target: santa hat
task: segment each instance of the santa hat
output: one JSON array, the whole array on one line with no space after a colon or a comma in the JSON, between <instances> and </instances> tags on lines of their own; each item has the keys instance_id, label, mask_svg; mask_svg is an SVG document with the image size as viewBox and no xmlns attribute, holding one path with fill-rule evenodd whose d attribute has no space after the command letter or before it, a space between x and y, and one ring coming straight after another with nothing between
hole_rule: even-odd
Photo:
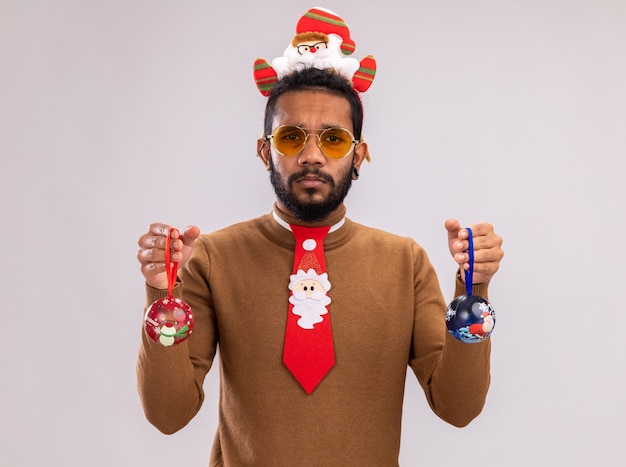
<instances>
[{"instance_id":1,"label":"santa hat","mask_svg":"<svg viewBox=\"0 0 626 467\"><path fill-rule=\"evenodd\" d=\"M319 7L315 7L308 10L299 20L296 27L296 34L311 32L320 32L326 34L335 34L342 38L341 50L344 55L350 55L354 52L356 45L354 41L350 38L350 32L348 27L344 20L333 12L327 9Z\"/></svg>"}]
</instances>

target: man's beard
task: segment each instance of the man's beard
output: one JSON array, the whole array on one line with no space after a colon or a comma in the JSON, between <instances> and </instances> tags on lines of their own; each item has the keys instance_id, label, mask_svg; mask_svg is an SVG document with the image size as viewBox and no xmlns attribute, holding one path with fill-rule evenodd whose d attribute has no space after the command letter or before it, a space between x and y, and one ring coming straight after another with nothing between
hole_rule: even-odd
<instances>
[{"instance_id":1,"label":"man's beard","mask_svg":"<svg viewBox=\"0 0 626 467\"><path fill-rule=\"evenodd\" d=\"M347 195L350 189L352 181L352 164L348 165L345 173L339 175L337 183L333 180L331 176L322 171L317 167L314 168L304 167L300 172L290 175L285 184L276 170L270 157L270 179L278 200L300 220L309 223L316 222L324 219L335 210L339 207ZM314 201L310 199L300 200L294 194L292 188L293 183L308 174L312 174L325 181L330 185L331 190L327 197L320 201ZM306 191L312 196L318 190L312 189Z\"/></svg>"}]
</instances>

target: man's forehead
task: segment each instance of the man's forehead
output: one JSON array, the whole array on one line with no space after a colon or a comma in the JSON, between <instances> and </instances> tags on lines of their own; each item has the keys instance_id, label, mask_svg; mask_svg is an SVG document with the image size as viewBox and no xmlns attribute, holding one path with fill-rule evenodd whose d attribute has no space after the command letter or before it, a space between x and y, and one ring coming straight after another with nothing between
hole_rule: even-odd
<instances>
[{"instance_id":1,"label":"man's forehead","mask_svg":"<svg viewBox=\"0 0 626 467\"><path fill-rule=\"evenodd\" d=\"M352 109L347 98L322 88L289 91L277 98L273 119L275 123L288 121L289 124L300 125L306 125L308 120L315 119L318 125L325 128L341 126L351 129L352 125Z\"/></svg>"}]
</instances>

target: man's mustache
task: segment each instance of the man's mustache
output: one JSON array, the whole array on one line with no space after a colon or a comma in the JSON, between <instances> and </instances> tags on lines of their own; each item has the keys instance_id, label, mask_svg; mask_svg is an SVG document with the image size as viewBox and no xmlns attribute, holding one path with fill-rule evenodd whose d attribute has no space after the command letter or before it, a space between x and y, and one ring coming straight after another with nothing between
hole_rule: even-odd
<instances>
[{"instance_id":1,"label":"man's mustache","mask_svg":"<svg viewBox=\"0 0 626 467\"><path fill-rule=\"evenodd\" d=\"M289 186L290 186L294 183L300 179L304 178L309 175L313 175L322 180L327 182L334 187L335 183L333 178L328 174L324 172L319 168L313 168L305 167L303 170L288 177L287 181Z\"/></svg>"},{"instance_id":2,"label":"man's mustache","mask_svg":"<svg viewBox=\"0 0 626 467\"><path fill-rule=\"evenodd\" d=\"M308 301L308 303L312 303L320 301L324 299L326 295L326 291L317 291L313 292L311 297L307 299L307 292L301 291L299 292L293 291L292 294L296 301L301 301L303 302Z\"/></svg>"}]
</instances>

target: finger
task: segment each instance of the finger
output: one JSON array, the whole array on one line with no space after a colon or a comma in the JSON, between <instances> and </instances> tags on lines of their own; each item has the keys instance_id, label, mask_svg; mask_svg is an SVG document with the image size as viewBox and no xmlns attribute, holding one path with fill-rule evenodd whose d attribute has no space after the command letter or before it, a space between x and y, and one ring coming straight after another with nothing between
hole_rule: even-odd
<instances>
[{"instance_id":1,"label":"finger","mask_svg":"<svg viewBox=\"0 0 626 467\"><path fill-rule=\"evenodd\" d=\"M155 242L156 242L155 238L166 238L169 232L171 239L178 239L180 235L177 229L171 227L170 225L161 223L153 223L148 227L148 232L142 235L137 243L144 244L149 243L156 247Z\"/></svg>"},{"instance_id":2,"label":"finger","mask_svg":"<svg viewBox=\"0 0 626 467\"><path fill-rule=\"evenodd\" d=\"M487 248L477 248L474 246L473 258L476 263L482 262L497 261L501 259L503 255L503 251L499 247L495 246ZM458 253L457 252L454 256L455 261L460 262L469 262L469 253L466 248Z\"/></svg>"},{"instance_id":3,"label":"finger","mask_svg":"<svg viewBox=\"0 0 626 467\"><path fill-rule=\"evenodd\" d=\"M165 248L149 248L147 249L140 249L137 254L138 260L143 264L154 263L161 263L165 264ZM183 254L179 249L175 250L170 248L170 261L175 262L180 262L183 258Z\"/></svg>"},{"instance_id":4,"label":"finger","mask_svg":"<svg viewBox=\"0 0 626 467\"><path fill-rule=\"evenodd\" d=\"M160 231L159 228L152 229L151 225L151 231L142 235L138 240L138 245L142 248L148 249L149 248L154 248L165 249L167 238L167 234L170 230L170 228L165 229L165 234L155 234L154 231ZM171 237L170 247L171 251L177 251L183 248L183 242L177 229L172 229L170 239Z\"/></svg>"},{"instance_id":5,"label":"finger","mask_svg":"<svg viewBox=\"0 0 626 467\"><path fill-rule=\"evenodd\" d=\"M140 236L137 242L139 246L144 247L157 246L156 243L157 242L156 238L166 236L168 231L170 227L166 224L158 223L154 223L149 226L148 231Z\"/></svg>"},{"instance_id":6,"label":"finger","mask_svg":"<svg viewBox=\"0 0 626 467\"><path fill-rule=\"evenodd\" d=\"M481 274L487 277L491 277L498 271L499 267L499 262L484 262L482 263L474 263L473 271L475 275L477 274Z\"/></svg>"},{"instance_id":7,"label":"finger","mask_svg":"<svg viewBox=\"0 0 626 467\"><path fill-rule=\"evenodd\" d=\"M488 223L477 223L469 226L472 232L472 239L475 247L477 238L484 236L488 236L493 234L493 226ZM460 240L469 240L469 233L467 228L460 228L457 235ZM464 249L468 249L469 242L467 241L464 245Z\"/></svg>"},{"instance_id":8,"label":"finger","mask_svg":"<svg viewBox=\"0 0 626 467\"><path fill-rule=\"evenodd\" d=\"M165 237L151 234L153 233L146 233L141 236L137 242L140 247L144 249L155 248L159 248L163 249L165 244Z\"/></svg>"},{"instance_id":9,"label":"finger","mask_svg":"<svg viewBox=\"0 0 626 467\"><path fill-rule=\"evenodd\" d=\"M166 273L166 267L164 262L159 263L151 263L141 264L140 268L142 273L146 277L155 276L159 274Z\"/></svg>"},{"instance_id":10,"label":"finger","mask_svg":"<svg viewBox=\"0 0 626 467\"><path fill-rule=\"evenodd\" d=\"M454 241L450 247L451 248L451 252L453 256L455 259L459 257L458 255L463 254L466 256L468 248L468 242L466 241Z\"/></svg>"},{"instance_id":11,"label":"finger","mask_svg":"<svg viewBox=\"0 0 626 467\"><path fill-rule=\"evenodd\" d=\"M474 264L489 263L498 262L502 259L504 252L499 248L491 248L487 249L482 249L474 252Z\"/></svg>"},{"instance_id":12,"label":"finger","mask_svg":"<svg viewBox=\"0 0 626 467\"><path fill-rule=\"evenodd\" d=\"M169 224L159 223L154 223L149 226L148 232L155 235L167 236L168 232L173 228ZM179 237L174 237L172 234L172 238L177 238Z\"/></svg>"},{"instance_id":13,"label":"finger","mask_svg":"<svg viewBox=\"0 0 626 467\"><path fill-rule=\"evenodd\" d=\"M454 261L461 266L464 266L466 263L469 267L469 255L465 252L461 252L459 253L455 253L453 256Z\"/></svg>"},{"instance_id":14,"label":"finger","mask_svg":"<svg viewBox=\"0 0 626 467\"><path fill-rule=\"evenodd\" d=\"M156 248L141 248L137 253L137 258L142 264L159 263L165 263L165 253L164 249Z\"/></svg>"},{"instance_id":15,"label":"finger","mask_svg":"<svg viewBox=\"0 0 626 467\"><path fill-rule=\"evenodd\" d=\"M502 242L502 238L492 233L490 235L474 237L473 240L474 251L494 249L501 249Z\"/></svg>"},{"instance_id":16,"label":"finger","mask_svg":"<svg viewBox=\"0 0 626 467\"><path fill-rule=\"evenodd\" d=\"M493 248L483 249L474 252L473 271L477 278L478 282L484 282L490 279L499 269L499 265L504 254L503 250L498 247ZM470 267L469 260L469 254L466 252L454 254L454 259L460 266L463 271L469 271Z\"/></svg>"},{"instance_id":17,"label":"finger","mask_svg":"<svg viewBox=\"0 0 626 467\"><path fill-rule=\"evenodd\" d=\"M498 271L500 262L496 261L497 262L492 262L474 263L473 270L473 283L484 282L488 280ZM470 270L469 263L463 263L460 267L462 271L467 272Z\"/></svg>"},{"instance_id":18,"label":"finger","mask_svg":"<svg viewBox=\"0 0 626 467\"><path fill-rule=\"evenodd\" d=\"M488 236L472 236L472 244L474 252L481 250L488 249L499 248L502 242L501 238L495 235ZM469 249L469 240L460 240L453 243L452 247L455 252L467 252ZM459 235L467 234L467 230L462 230Z\"/></svg>"},{"instance_id":19,"label":"finger","mask_svg":"<svg viewBox=\"0 0 626 467\"><path fill-rule=\"evenodd\" d=\"M470 228L472 229L473 237L487 236L493 234L494 230L493 225L489 223L482 222L480 223L471 224Z\"/></svg>"}]
</instances>

